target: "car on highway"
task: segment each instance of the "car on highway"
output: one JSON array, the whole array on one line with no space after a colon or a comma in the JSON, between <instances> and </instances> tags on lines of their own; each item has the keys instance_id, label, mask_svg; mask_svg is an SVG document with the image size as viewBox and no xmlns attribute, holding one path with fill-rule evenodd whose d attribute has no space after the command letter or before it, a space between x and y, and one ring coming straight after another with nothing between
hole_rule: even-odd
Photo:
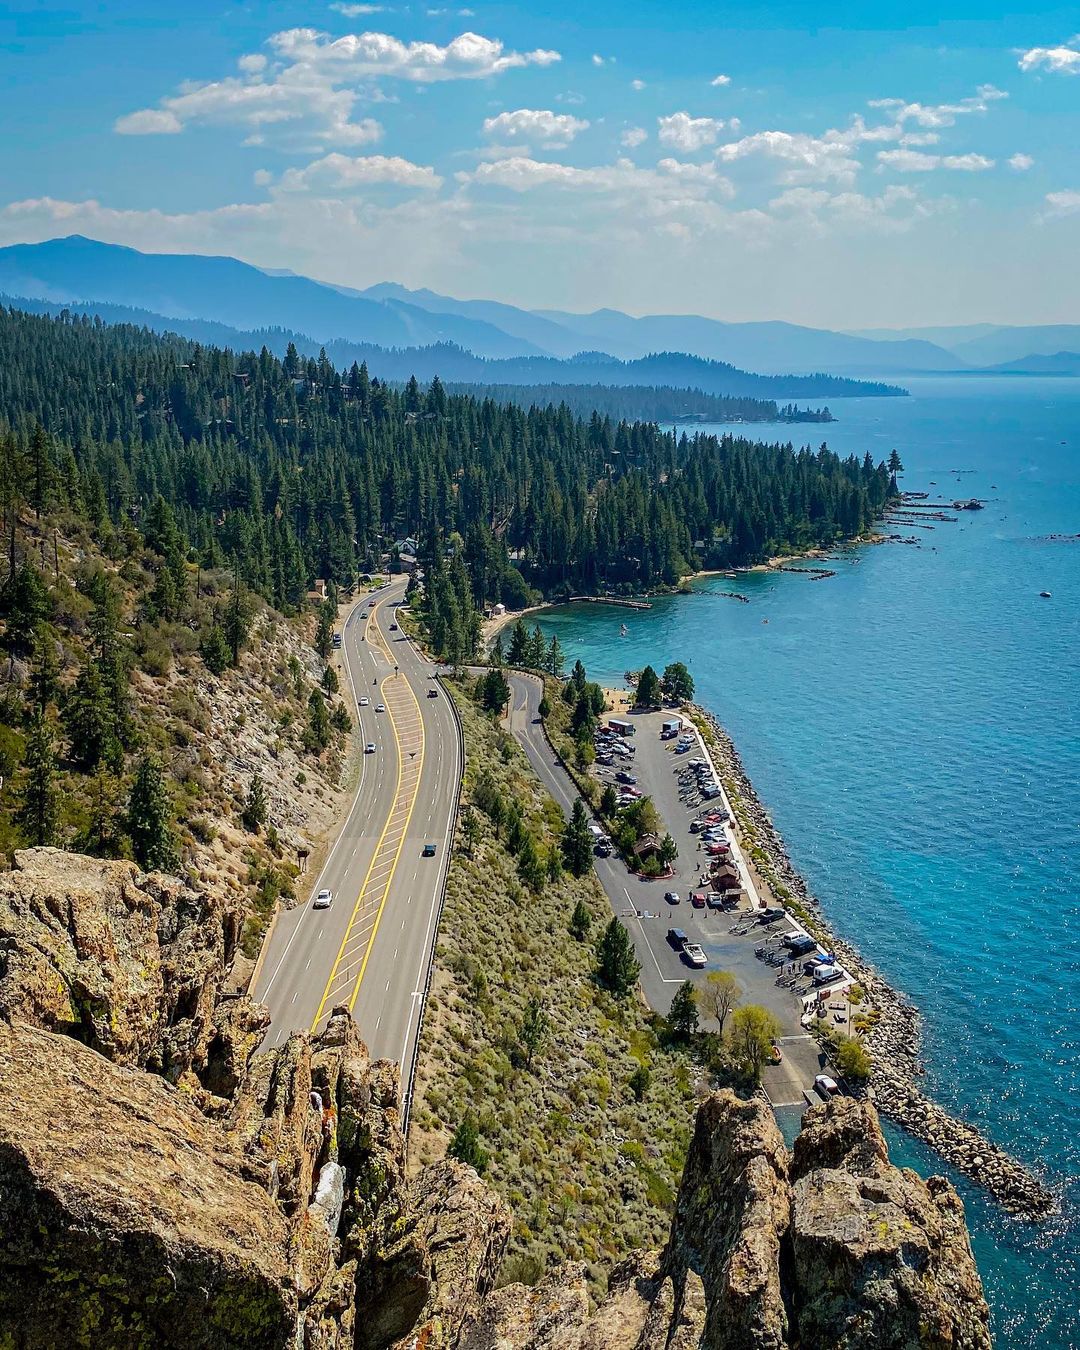
<instances>
[{"instance_id":1,"label":"car on highway","mask_svg":"<svg viewBox=\"0 0 1080 1350\"><path fill-rule=\"evenodd\" d=\"M676 950L680 951L684 948L688 941L687 936L683 930L676 928L670 928L667 932L667 943Z\"/></svg>"},{"instance_id":2,"label":"car on highway","mask_svg":"<svg viewBox=\"0 0 1080 1350\"><path fill-rule=\"evenodd\" d=\"M681 899L678 893L674 891L669 891L665 893L665 901L672 905L676 905L680 903Z\"/></svg>"},{"instance_id":3,"label":"car on highway","mask_svg":"<svg viewBox=\"0 0 1080 1350\"><path fill-rule=\"evenodd\" d=\"M683 949L682 954L683 958L687 963L696 968L701 968L707 965L707 958L705 953L700 945L693 943L688 943Z\"/></svg>"},{"instance_id":4,"label":"car on highway","mask_svg":"<svg viewBox=\"0 0 1080 1350\"><path fill-rule=\"evenodd\" d=\"M435 699L439 697L438 690L434 688L429 688L427 692L427 697L430 699Z\"/></svg>"},{"instance_id":5,"label":"car on highway","mask_svg":"<svg viewBox=\"0 0 1080 1350\"><path fill-rule=\"evenodd\" d=\"M422 854L423 857L434 857L436 854L436 844L432 842L428 842L423 845Z\"/></svg>"},{"instance_id":6,"label":"car on highway","mask_svg":"<svg viewBox=\"0 0 1080 1350\"><path fill-rule=\"evenodd\" d=\"M397 631L398 627L397 623L390 623L389 627L390 631Z\"/></svg>"},{"instance_id":7,"label":"car on highway","mask_svg":"<svg viewBox=\"0 0 1080 1350\"><path fill-rule=\"evenodd\" d=\"M378 714L379 713L385 712L385 705L381 703L376 705L375 710Z\"/></svg>"},{"instance_id":8,"label":"car on highway","mask_svg":"<svg viewBox=\"0 0 1080 1350\"><path fill-rule=\"evenodd\" d=\"M333 891L327 888L324 888L319 890L313 902L313 909L322 909L331 907L333 900Z\"/></svg>"},{"instance_id":9,"label":"car on highway","mask_svg":"<svg viewBox=\"0 0 1080 1350\"><path fill-rule=\"evenodd\" d=\"M373 754L376 752L376 748L375 743L371 742L367 742L365 748L365 754Z\"/></svg>"},{"instance_id":10,"label":"car on highway","mask_svg":"<svg viewBox=\"0 0 1080 1350\"><path fill-rule=\"evenodd\" d=\"M362 696L359 701L359 707L365 707L369 706L370 701L368 696Z\"/></svg>"}]
</instances>

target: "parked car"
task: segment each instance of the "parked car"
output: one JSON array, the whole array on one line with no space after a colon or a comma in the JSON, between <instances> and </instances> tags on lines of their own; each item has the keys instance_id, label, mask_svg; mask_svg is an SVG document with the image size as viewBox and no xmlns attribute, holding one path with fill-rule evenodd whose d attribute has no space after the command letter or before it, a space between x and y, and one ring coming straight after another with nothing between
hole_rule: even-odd
<instances>
[{"instance_id":1,"label":"parked car","mask_svg":"<svg viewBox=\"0 0 1080 1350\"><path fill-rule=\"evenodd\" d=\"M691 897L692 907L700 909L706 907L706 897L704 893L700 892L692 892Z\"/></svg>"},{"instance_id":2,"label":"parked car","mask_svg":"<svg viewBox=\"0 0 1080 1350\"><path fill-rule=\"evenodd\" d=\"M596 844L594 848L595 855L602 858L606 858L611 856L613 851L611 845L605 841L601 841Z\"/></svg>"},{"instance_id":3,"label":"parked car","mask_svg":"<svg viewBox=\"0 0 1080 1350\"><path fill-rule=\"evenodd\" d=\"M706 898L706 902L709 909L716 910L721 910L724 906L723 896L719 893L715 892L709 892Z\"/></svg>"},{"instance_id":4,"label":"parked car","mask_svg":"<svg viewBox=\"0 0 1080 1350\"><path fill-rule=\"evenodd\" d=\"M313 909L322 909L331 907L333 900L333 892L329 889L325 888L318 892L313 902Z\"/></svg>"},{"instance_id":5,"label":"parked car","mask_svg":"<svg viewBox=\"0 0 1080 1350\"><path fill-rule=\"evenodd\" d=\"M676 950L680 951L684 948L688 941L687 936L683 930L676 928L670 928L667 932L667 943Z\"/></svg>"},{"instance_id":6,"label":"parked car","mask_svg":"<svg viewBox=\"0 0 1080 1350\"><path fill-rule=\"evenodd\" d=\"M823 1098L828 1098L839 1094L839 1088L834 1079L827 1075L822 1074L816 1076L814 1082L814 1087Z\"/></svg>"},{"instance_id":7,"label":"parked car","mask_svg":"<svg viewBox=\"0 0 1080 1350\"><path fill-rule=\"evenodd\" d=\"M616 776L617 781L626 785L636 785L637 779L632 775L624 771L620 771Z\"/></svg>"},{"instance_id":8,"label":"parked car","mask_svg":"<svg viewBox=\"0 0 1080 1350\"><path fill-rule=\"evenodd\" d=\"M665 900L672 905L676 905L680 903L680 897L678 893L674 891L669 891L665 893Z\"/></svg>"},{"instance_id":9,"label":"parked car","mask_svg":"<svg viewBox=\"0 0 1080 1350\"><path fill-rule=\"evenodd\" d=\"M696 968L701 968L707 965L707 958L705 952L699 944L689 943L683 948L682 957L687 963Z\"/></svg>"}]
</instances>

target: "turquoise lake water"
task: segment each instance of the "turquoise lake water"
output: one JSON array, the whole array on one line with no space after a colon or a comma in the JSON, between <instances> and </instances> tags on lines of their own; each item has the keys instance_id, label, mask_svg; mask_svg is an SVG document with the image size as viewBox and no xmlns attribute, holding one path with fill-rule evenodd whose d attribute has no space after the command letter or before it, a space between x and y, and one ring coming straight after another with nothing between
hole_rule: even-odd
<instances>
[{"instance_id":1,"label":"turquoise lake water","mask_svg":"<svg viewBox=\"0 0 1080 1350\"><path fill-rule=\"evenodd\" d=\"M895 527L921 544L866 547L827 581L786 574L703 581L694 595L658 599L647 613L584 605L546 612L541 623L594 678L618 682L626 669L686 660L701 700L731 732L757 789L830 918L924 1012L928 1092L1044 1174L1064 1194L1063 1218L1044 1227L1016 1223L958 1176L1000 1346L1060 1350L1080 1346L1080 718L1080 540L1049 537L1080 532L1080 380L950 379L914 380L911 399L840 400L836 425L750 428L752 435L886 457L895 445L904 461L903 487L948 497L985 497L988 507L927 531ZM949 1170L922 1146L891 1133L895 1158L924 1172ZM748 605L721 596L726 589L750 596Z\"/></svg>"}]
</instances>

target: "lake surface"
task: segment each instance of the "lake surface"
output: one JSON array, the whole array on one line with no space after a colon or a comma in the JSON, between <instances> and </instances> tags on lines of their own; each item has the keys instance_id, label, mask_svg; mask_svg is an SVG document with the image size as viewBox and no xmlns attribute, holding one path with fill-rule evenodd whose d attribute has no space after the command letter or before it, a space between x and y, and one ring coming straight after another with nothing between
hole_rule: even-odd
<instances>
[{"instance_id":1,"label":"lake surface","mask_svg":"<svg viewBox=\"0 0 1080 1350\"><path fill-rule=\"evenodd\" d=\"M831 921L924 1011L928 1092L1062 1187L1065 1214L1047 1227L1016 1223L958 1176L1000 1346L1062 1350L1080 1345L1080 898L1080 541L1050 538L1080 532L1080 380L916 379L909 399L838 400L836 425L749 427L746 434L883 458L896 446L905 465L902 486L952 498L984 497L988 507L927 531L894 526L920 543L866 546L827 580L777 574L702 581L692 596L659 598L648 613L582 605L545 612L541 623L594 678L618 683L625 670L682 658L695 676L698 697L731 732L757 789ZM894 1157L925 1172L949 1170L924 1147L893 1133ZM751 598L745 605L719 595L733 589Z\"/></svg>"}]
</instances>

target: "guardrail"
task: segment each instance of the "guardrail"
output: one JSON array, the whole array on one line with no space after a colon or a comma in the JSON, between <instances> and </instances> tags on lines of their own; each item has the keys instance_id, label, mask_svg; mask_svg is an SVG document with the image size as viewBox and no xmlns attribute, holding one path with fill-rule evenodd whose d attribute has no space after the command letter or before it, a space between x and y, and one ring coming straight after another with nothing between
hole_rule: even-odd
<instances>
[{"instance_id":1,"label":"guardrail","mask_svg":"<svg viewBox=\"0 0 1080 1350\"><path fill-rule=\"evenodd\" d=\"M452 819L453 827L447 842L447 850L435 922L432 929L431 946L426 965L426 972L417 1023L417 1030L402 1102L402 1132L407 1141L413 1096L414 1084L419 1058L424 1019L433 976L433 957L446 899L450 867L460 822L460 801L465 769L465 748L463 727L455 700L440 672L436 677L452 710L458 740L461 768L454 794Z\"/></svg>"}]
</instances>

